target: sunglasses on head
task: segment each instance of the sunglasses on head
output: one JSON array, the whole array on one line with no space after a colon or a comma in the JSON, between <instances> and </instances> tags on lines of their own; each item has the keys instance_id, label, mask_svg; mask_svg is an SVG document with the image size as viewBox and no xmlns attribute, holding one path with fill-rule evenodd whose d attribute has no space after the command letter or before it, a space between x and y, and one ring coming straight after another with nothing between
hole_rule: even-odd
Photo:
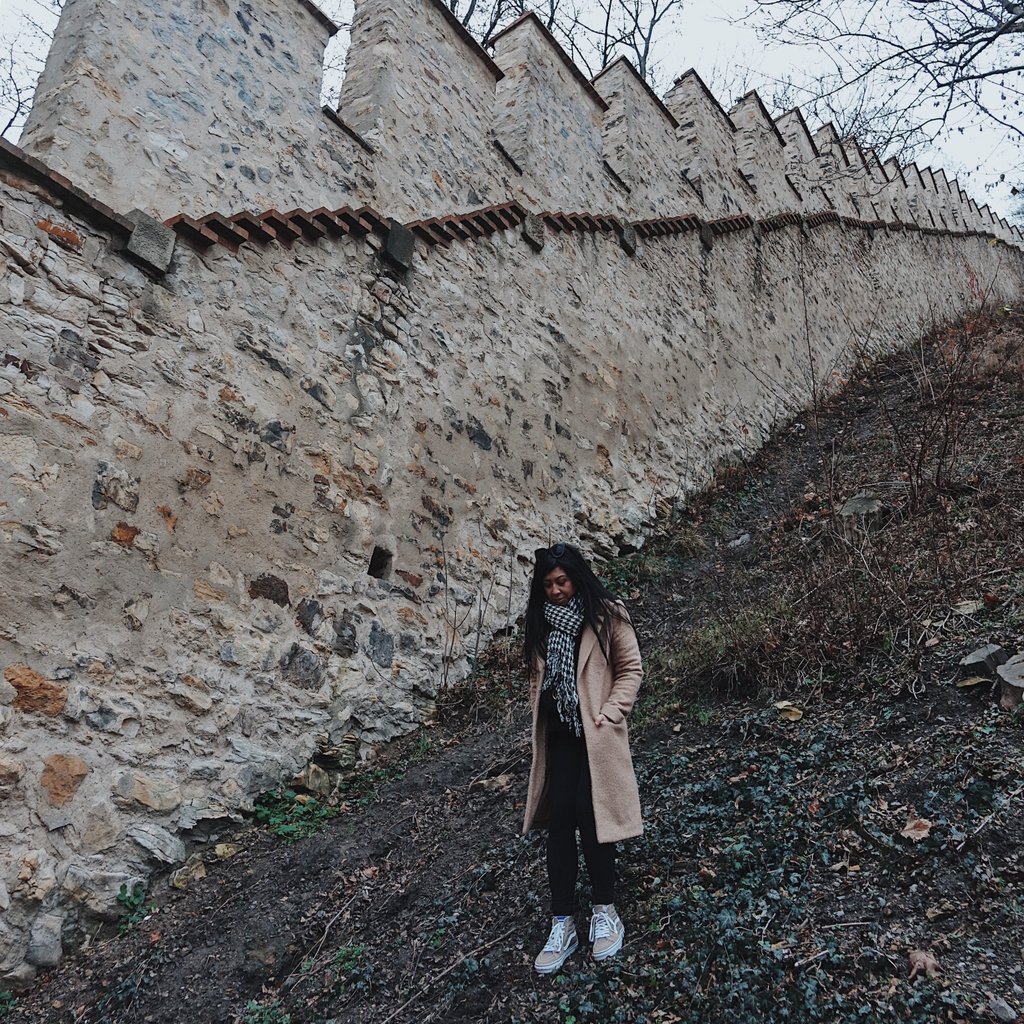
<instances>
[{"instance_id":1,"label":"sunglasses on head","mask_svg":"<svg viewBox=\"0 0 1024 1024\"><path fill-rule=\"evenodd\" d=\"M539 548L535 550L535 559L538 560L543 556L547 555L557 560L562 558L566 554L567 544L560 542L548 548Z\"/></svg>"}]
</instances>

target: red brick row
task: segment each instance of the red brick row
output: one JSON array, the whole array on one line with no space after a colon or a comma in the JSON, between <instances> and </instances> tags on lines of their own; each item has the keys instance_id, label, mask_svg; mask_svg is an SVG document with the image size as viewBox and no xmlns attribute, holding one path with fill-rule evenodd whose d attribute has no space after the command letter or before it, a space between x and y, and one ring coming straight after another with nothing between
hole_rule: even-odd
<instances>
[{"instance_id":1,"label":"red brick row","mask_svg":"<svg viewBox=\"0 0 1024 1024\"><path fill-rule=\"evenodd\" d=\"M781 229L785 227L797 225L801 222L802 218L800 214L795 212L785 212L773 216L760 221L759 226L763 232L769 232Z\"/></svg>"},{"instance_id":2,"label":"red brick row","mask_svg":"<svg viewBox=\"0 0 1024 1024\"><path fill-rule=\"evenodd\" d=\"M448 246L453 241L464 241L487 236L499 231L521 224L528 213L518 202L512 201L461 214L455 214L444 217L419 220L405 226L430 247L437 245Z\"/></svg>"},{"instance_id":3,"label":"red brick row","mask_svg":"<svg viewBox=\"0 0 1024 1024\"><path fill-rule=\"evenodd\" d=\"M266 245L273 241L288 245L301 238L313 242L325 237L348 235L359 237L372 233L385 234L388 229L387 221L371 208L365 206L355 210L349 207L330 210L323 207L311 211L296 209L283 213L275 209L256 214L245 212L228 216L215 212L196 219L180 213L164 223L196 248L206 248L217 243L235 253L242 244L253 242Z\"/></svg>"},{"instance_id":4,"label":"red brick row","mask_svg":"<svg viewBox=\"0 0 1024 1024\"><path fill-rule=\"evenodd\" d=\"M634 224L637 235L642 238L666 236L700 229L702 223L699 217L691 214L677 217L656 218L638 222Z\"/></svg>"},{"instance_id":5,"label":"red brick row","mask_svg":"<svg viewBox=\"0 0 1024 1024\"><path fill-rule=\"evenodd\" d=\"M806 223L809 228L813 228L830 223L839 223L841 218L839 214L834 210L827 210L809 215L806 219Z\"/></svg>"},{"instance_id":6,"label":"red brick row","mask_svg":"<svg viewBox=\"0 0 1024 1024\"><path fill-rule=\"evenodd\" d=\"M721 218L708 222L708 226L714 235L720 235L752 228L755 222L749 214L743 213Z\"/></svg>"},{"instance_id":7,"label":"red brick row","mask_svg":"<svg viewBox=\"0 0 1024 1024\"><path fill-rule=\"evenodd\" d=\"M265 244L275 240L288 246L300 237L310 241L349 234L360 237L371 232L386 234L389 223L367 206L355 210L346 207L333 211L322 208L311 211L298 209L283 213L272 209L261 214L242 213L227 217L215 212L197 220L182 214L165 222L197 249L219 244L235 252L246 242ZM988 236L984 231L960 231L897 221L867 220L842 215L830 208L806 216L790 211L757 221L747 212L706 222L695 215L655 218L633 224L638 238L664 237L705 228L715 237L752 228L756 225L768 232L803 223L809 230L830 223L853 229L907 231L959 237ZM465 213L415 221L405 226L429 247L450 246L453 242L475 240L522 224L529 212L517 202L513 201ZM615 216L556 211L537 215L547 228L556 233L583 231L623 232L625 224Z\"/></svg>"},{"instance_id":8,"label":"red brick row","mask_svg":"<svg viewBox=\"0 0 1024 1024\"><path fill-rule=\"evenodd\" d=\"M556 232L569 232L578 230L589 231L622 231L622 224L617 217L584 213L555 211L540 214L541 218L547 227Z\"/></svg>"}]
</instances>

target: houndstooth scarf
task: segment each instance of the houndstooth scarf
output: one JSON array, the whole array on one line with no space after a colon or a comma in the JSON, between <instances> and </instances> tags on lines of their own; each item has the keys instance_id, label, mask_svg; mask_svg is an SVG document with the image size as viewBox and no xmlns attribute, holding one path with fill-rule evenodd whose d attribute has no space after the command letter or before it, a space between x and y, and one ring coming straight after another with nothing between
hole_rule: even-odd
<instances>
[{"instance_id":1,"label":"houndstooth scarf","mask_svg":"<svg viewBox=\"0 0 1024 1024\"><path fill-rule=\"evenodd\" d=\"M582 601L578 595L574 595L566 605L562 606L546 601L544 605L544 618L551 627L548 634L544 676L541 690L552 690L560 718L578 737L582 736L582 725L576 679L576 641L585 619Z\"/></svg>"}]
</instances>

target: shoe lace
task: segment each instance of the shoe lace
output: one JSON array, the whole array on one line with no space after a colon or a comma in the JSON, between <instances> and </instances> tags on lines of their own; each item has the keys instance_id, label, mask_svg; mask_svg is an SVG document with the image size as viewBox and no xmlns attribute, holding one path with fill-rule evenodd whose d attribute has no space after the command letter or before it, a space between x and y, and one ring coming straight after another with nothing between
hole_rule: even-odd
<instances>
[{"instance_id":1,"label":"shoe lace","mask_svg":"<svg viewBox=\"0 0 1024 1024\"><path fill-rule=\"evenodd\" d=\"M567 920L556 920L553 925L546 944L544 948L544 952L560 952L564 945L567 926Z\"/></svg>"},{"instance_id":2,"label":"shoe lace","mask_svg":"<svg viewBox=\"0 0 1024 1024\"><path fill-rule=\"evenodd\" d=\"M596 941L610 937L614 931L614 925L610 914L603 911L599 911L593 914L591 922L590 937L591 941Z\"/></svg>"}]
</instances>

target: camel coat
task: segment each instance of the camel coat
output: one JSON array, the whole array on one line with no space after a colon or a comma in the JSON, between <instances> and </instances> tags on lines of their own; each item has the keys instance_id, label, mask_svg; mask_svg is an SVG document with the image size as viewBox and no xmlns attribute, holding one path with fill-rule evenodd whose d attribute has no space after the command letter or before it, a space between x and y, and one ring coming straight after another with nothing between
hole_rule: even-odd
<instances>
[{"instance_id":1,"label":"camel coat","mask_svg":"<svg viewBox=\"0 0 1024 1024\"><path fill-rule=\"evenodd\" d=\"M587 625L583 626L577 662L577 689L591 776L594 813L598 843L609 843L641 835L643 827L637 785L630 752L626 717L635 702L643 674L636 634L628 618L611 618L608 642L610 660L605 658L596 634ZM533 714L533 756L525 811L524 832L547 823L548 814L546 778L547 758L547 717L539 713L540 684L543 678L544 660L537 658L530 674L530 691ZM606 721L599 728L594 721L600 712ZM618 605L619 614L625 615L624 606Z\"/></svg>"}]
</instances>

